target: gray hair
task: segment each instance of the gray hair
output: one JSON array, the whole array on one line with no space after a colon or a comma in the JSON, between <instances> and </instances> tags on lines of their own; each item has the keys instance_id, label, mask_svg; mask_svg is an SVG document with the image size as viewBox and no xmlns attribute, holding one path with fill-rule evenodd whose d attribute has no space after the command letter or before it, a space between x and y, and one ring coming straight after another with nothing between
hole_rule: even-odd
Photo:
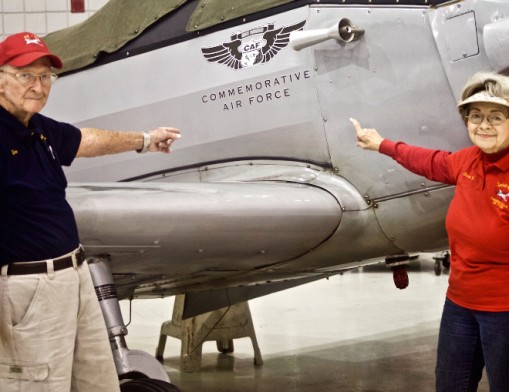
<instances>
[{"instance_id":1,"label":"gray hair","mask_svg":"<svg viewBox=\"0 0 509 392\"><path fill-rule=\"evenodd\" d=\"M463 101L477 93L484 91L488 92L492 96L501 98L509 102L509 77L495 72L480 72L473 75L467 82L461 94L461 101ZM460 113L464 118L468 113L468 105L458 107Z\"/></svg>"}]
</instances>

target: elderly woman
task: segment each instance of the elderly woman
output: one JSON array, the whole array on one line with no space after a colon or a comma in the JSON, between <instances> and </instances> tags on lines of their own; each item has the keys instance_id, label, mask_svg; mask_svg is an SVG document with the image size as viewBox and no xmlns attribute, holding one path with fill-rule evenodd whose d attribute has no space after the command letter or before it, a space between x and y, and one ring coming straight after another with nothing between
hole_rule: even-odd
<instances>
[{"instance_id":1,"label":"elderly woman","mask_svg":"<svg viewBox=\"0 0 509 392\"><path fill-rule=\"evenodd\" d=\"M451 153L444 151L427 149L385 139L374 129L363 129L357 120L351 119L357 133L357 145L364 149L377 151L391 157L407 169L431 180L456 185L456 190L447 214L446 223L451 253L451 268L448 288L440 327L436 371L436 390L445 392L476 391L485 365L491 391L509 391L509 120L509 77L493 73L480 73L473 76L466 84L458 108L464 119L473 146Z\"/></svg>"}]
</instances>

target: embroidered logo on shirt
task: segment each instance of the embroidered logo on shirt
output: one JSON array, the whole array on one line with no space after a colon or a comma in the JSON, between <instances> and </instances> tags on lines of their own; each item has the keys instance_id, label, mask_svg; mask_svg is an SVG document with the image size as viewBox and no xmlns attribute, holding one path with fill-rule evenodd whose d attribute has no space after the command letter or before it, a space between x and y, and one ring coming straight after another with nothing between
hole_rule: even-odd
<instances>
[{"instance_id":1,"label":"embroidered logo on shirt","mask_svg":"<svg viewBox=\"0 0 509 392\"><path fill-rule=\"evenodd\" d=\"M496 206L502 210L506 210L509 209L509 184L505 183L497 182L498 190L496 193L497 198L492 196L491 198L492 204Z\"/></svg>"},{"instance_id":2,"label":"embroidered logo on shirt","mask_svg":"<svg viewBox=\"0 0 509 392\"><path fill-rule=\"evenodd\" d=\"M48 151L51 155L53 159L53 160L57 160L56 159L54 152L52 148L52 146L47 143L47 138L44 134L40 133L38 133L41 141L42 141L43 145L46 146L46 147Z\"/></svg>"},{"instance_id":3,"label":"embroidered logo on shirt","mask_svg":"<svg viewBox=\"0 0 509 392\"><path fill-rule=\"evenodd\" d=\"M497 193L497 197L498 195L500 199L501 198L504 202L507 202L508 196L509 198L509 193L504 193L500 188Z\"/></svg>"},{"instance_id":4,"label":"embroidered logo on shirt","mask_svg":"<svg viewBox=\"0 0 509 392\"><path fill-rule=\"evenodd\" d=\"M462 176L472 181L475 179L475 176L470 174L466 172L465 172L461 175L464 175Z\"/></svg>"},{"instance_id":5,"label":"embroidered logo on shirt","mask_svg":"<svg viewBox=\"0 0 509 392\"><path fill-rule=\"evenodd\" d=\"M491 197L491 200L493 204L502 210L504 210L508 209L508 205L505 203L499 200L494 197Z\"/></svg>"}]
</instances>

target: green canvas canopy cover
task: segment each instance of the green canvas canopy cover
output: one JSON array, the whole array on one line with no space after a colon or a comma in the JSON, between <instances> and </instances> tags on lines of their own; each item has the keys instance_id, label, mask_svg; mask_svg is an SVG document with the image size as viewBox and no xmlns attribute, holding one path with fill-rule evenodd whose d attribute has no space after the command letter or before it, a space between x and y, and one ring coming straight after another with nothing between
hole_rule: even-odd
<instances>
[{"instance_id":1,"label":"green canvas canopy cover","mask_svg":"<svg viewBox=\"0 0 509 392\"><path fill-rule=\"evenodd\" d=\"M294 1L295 0L237 0L233 1L221 0L200 0L198 5L188 22L187 31L192 31L199 30L216 25L220 23L250 14L258 12Z\"/></svg>"},{"instance_id":2,"label":"green canvas canopy cover","mask_svg":"<svg viewBox=\"0 0 509 392\"><path fill-rule=\"evenodd\" d=\"M44 39L50 49L62 59L64 67L60 72L66 72L82 68L95 62L101 53L113 53L138 36L145 30L163 17L185 6L192 7L185 15L189 15L188 20L179 21L182 25L182 33L200 31L237 18L263 11L279 6L294 2L296 6L317 3L321 0L166 0L109 0L104 7L82 23L48 34ZM392 4L396 6L419 5L430 7L451 1L449 0L331 0L329 2L343 5L350 4L365 4L371 6L375 4ZM172 23L171 18L168 23Z\"/></svg>"},{"instance_id":3,"label":"green canvas canopy cover","mask_svg":"<svg viewBox=\"0 0 509 392\"><path fill-rule=\"evenodd\" d=\"M43 38L50 50L62 59L64 67L59 72L63 73L82 68L95 62L100 53L112 53L123 47L126 43L140 35L146 29L161 18L184 5L188 0L110 0L104 7L83 22L73 26L49 34ZM201 0L196 2L196 8L189 18L186 29L189 32L200 30L240 17L291 2L296 0L237 0L233 1L223 0Z\"/></svg>"}]
</instances>

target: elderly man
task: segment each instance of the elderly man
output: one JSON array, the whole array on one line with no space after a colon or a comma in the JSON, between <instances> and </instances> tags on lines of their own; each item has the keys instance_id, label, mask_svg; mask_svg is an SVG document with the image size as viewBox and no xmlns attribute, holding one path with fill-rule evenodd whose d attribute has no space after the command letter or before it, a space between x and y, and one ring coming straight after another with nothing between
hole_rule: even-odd
<instances>
[{"instance_id":1,"label":"elderly man","mask_svg":"<svg viewBox=\"0 0 509 392\"><path fill-rule=\"evenodd\" d=\"M148 132L122 132L88 128L79 129L71 125L53 120L40 114L47 101L53 83L57 78L51 68L62 68L62 61L51 52L40 38L30 33L19 33L6 38L0 45L0 337L0 391L50 391L54 392L83 391L119 391L119 385L105 326L79 239L74 215L65 198L66 180L61 165L70 165L75 157L91 157L134 150L169 153L172 142L181 136L178 129L163 127Z\"/></svg>"}]
</instances>

